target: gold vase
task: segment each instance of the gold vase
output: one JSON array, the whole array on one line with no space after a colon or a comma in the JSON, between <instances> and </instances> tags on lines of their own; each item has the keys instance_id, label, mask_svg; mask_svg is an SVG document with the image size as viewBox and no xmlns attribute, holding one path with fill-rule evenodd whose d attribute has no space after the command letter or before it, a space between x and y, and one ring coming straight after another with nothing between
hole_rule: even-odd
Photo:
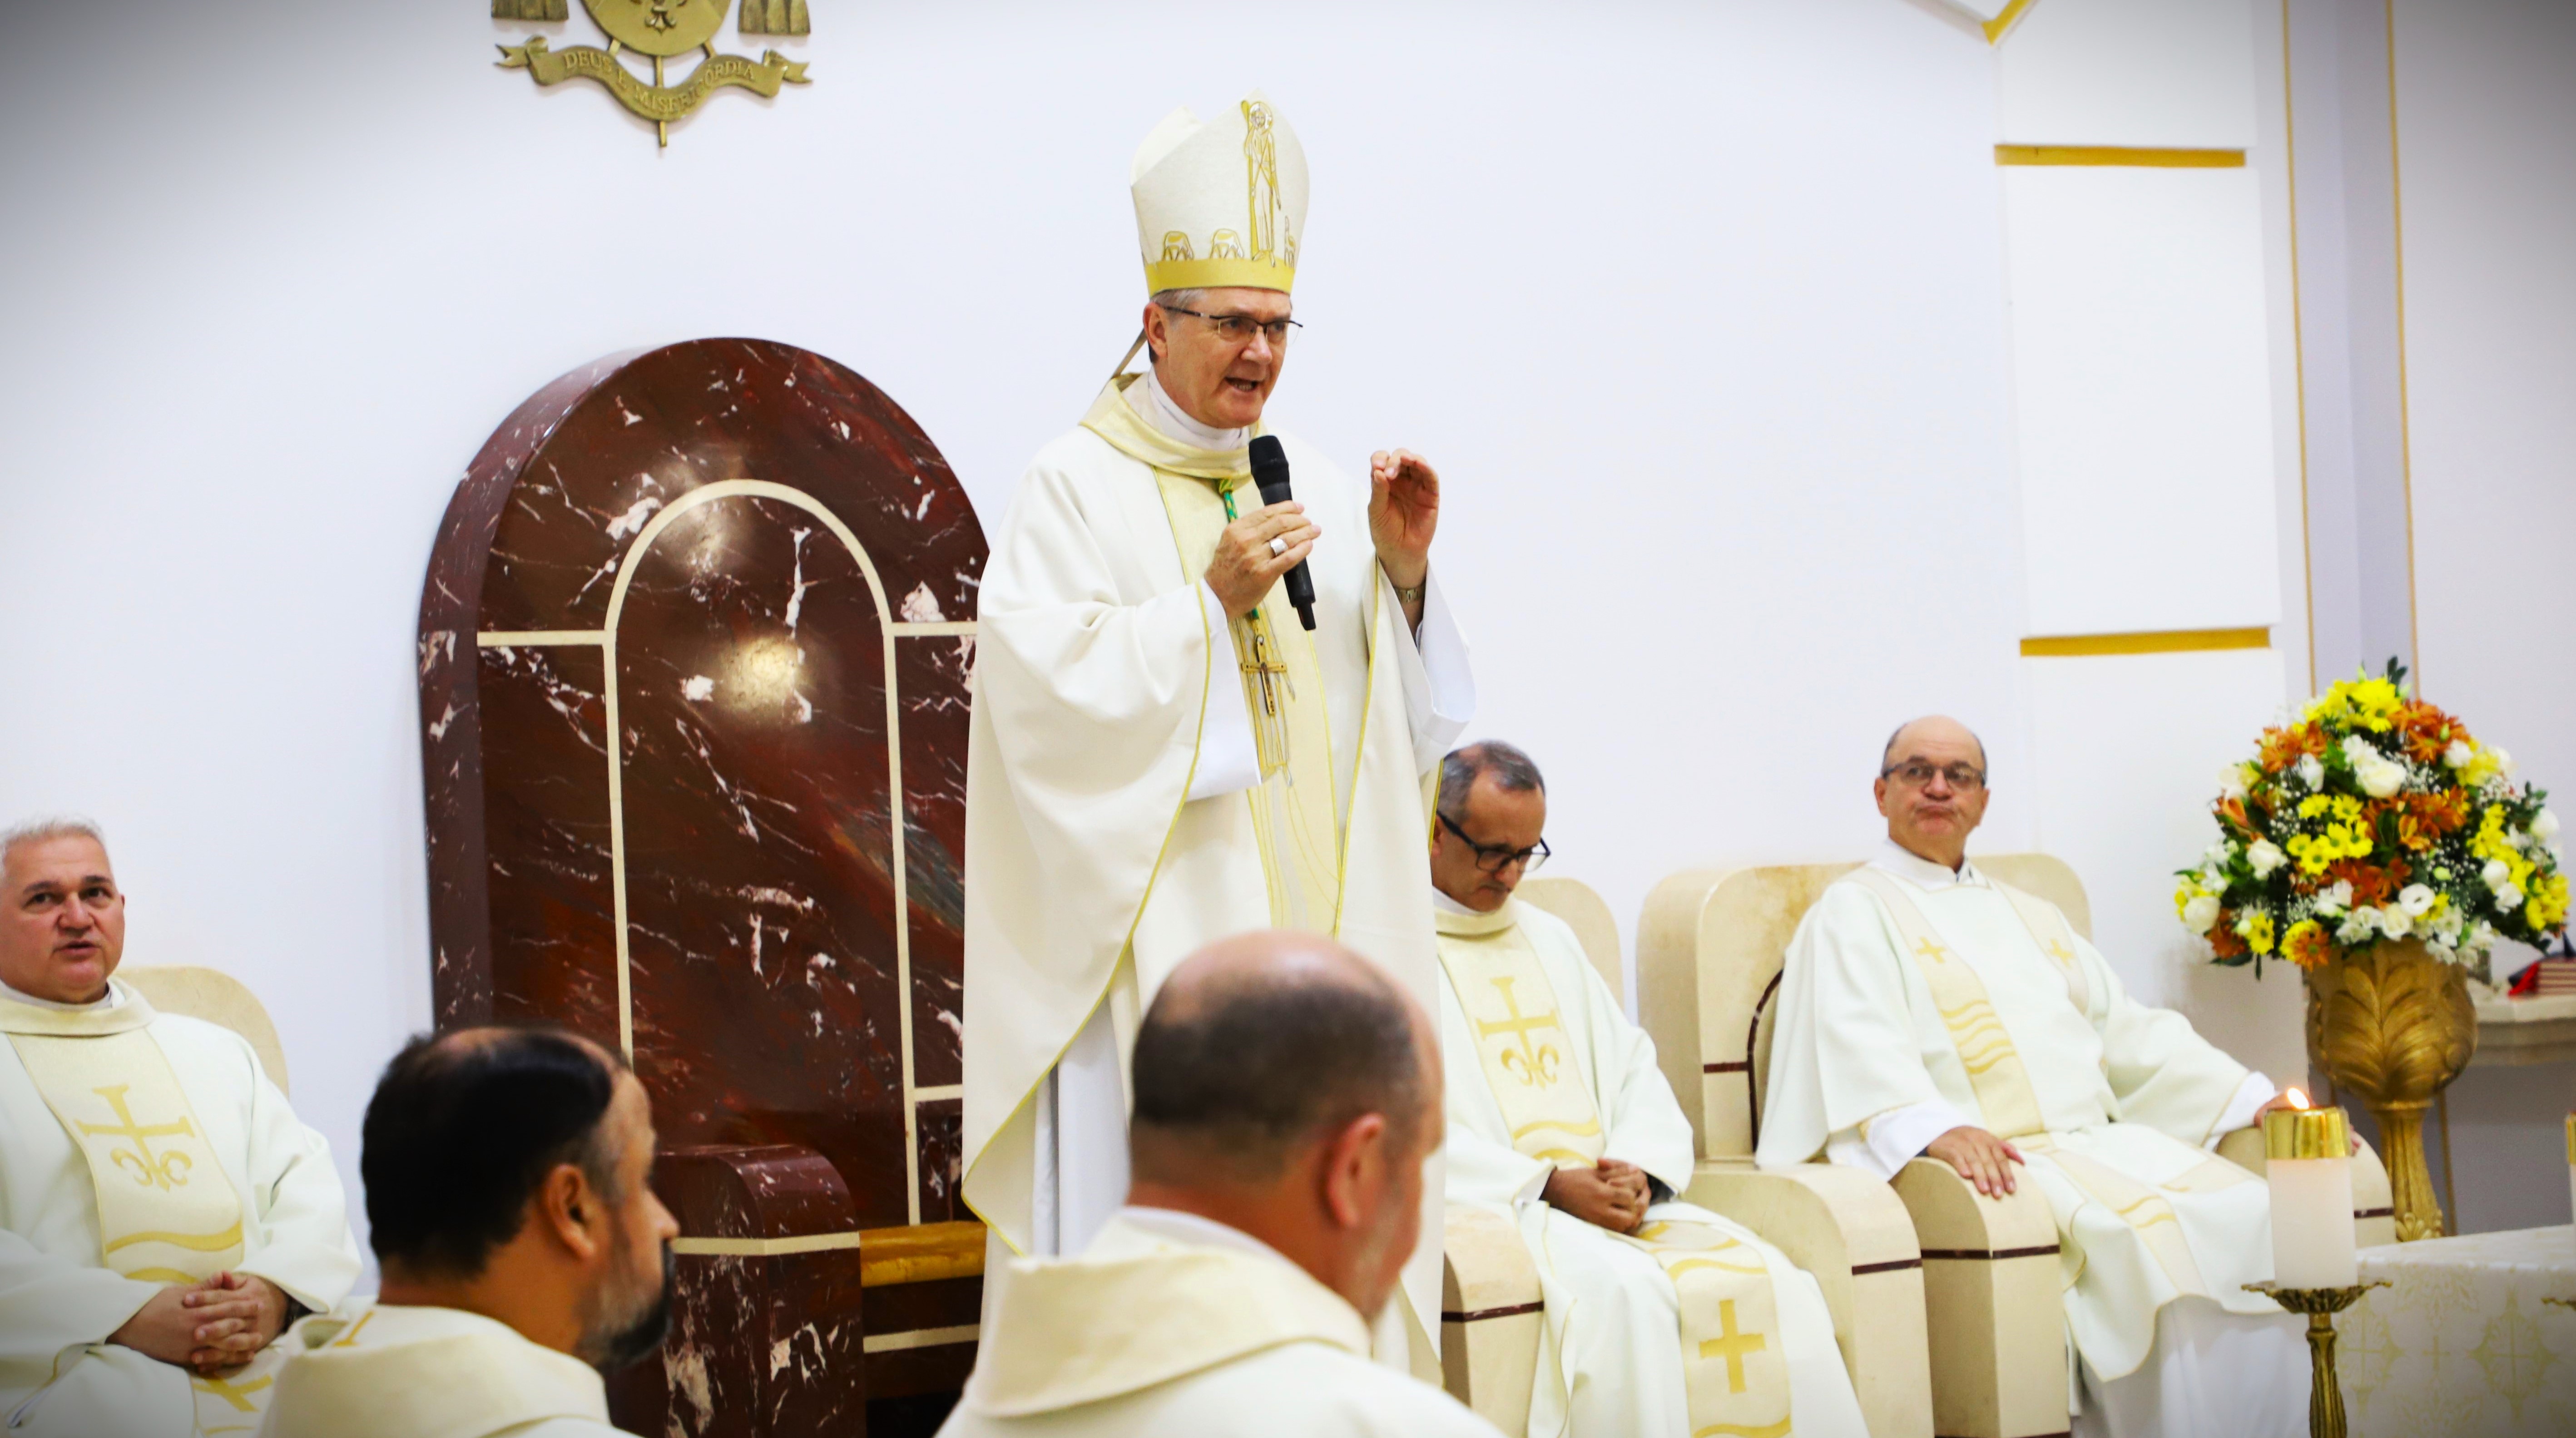
<instances>
[{"instance_id":1,"label":"gold vase","mask_svg":"<svg viewBox=\"0 0 2576 1438\"><path fill-rule=\"evenodd\" d=\"M2447 1230L2422 1149L2422 1117L2437 1095L2464 1070L2476 1046L2477 1025L2463 967L2433 958L2419 940L2384 941L2358 958L2335 958L2307 972L2306 1036L2310 1057L2334 1080L2338 1093L2356 1096L2379 1123L2381 1155L2390 1177L2396 1232L2401 1243L2440 1236Z\"/></svg>"}]
</instances>

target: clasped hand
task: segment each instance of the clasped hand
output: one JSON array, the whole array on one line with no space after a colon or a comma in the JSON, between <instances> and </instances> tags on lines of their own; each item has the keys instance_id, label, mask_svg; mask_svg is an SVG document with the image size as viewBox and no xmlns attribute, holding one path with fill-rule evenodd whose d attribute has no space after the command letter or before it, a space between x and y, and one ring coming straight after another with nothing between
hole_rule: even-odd
<instances>
[{"instance_id":1,"label":"clasped hand","mask_svg":"<svg viewBox=\"0 0 2576 1438\"><path fill-rule=\"evenodd\" d=\"M232 1273L220 1273L198 1284L166 1286L106 1340L168 1363L209 1373L246 1363L275 1339L284 1328L288 1300L281 1290L264 1278Z\"/></svg>"},{"instance_id":2,"label":"clasped hand","mask_svg":"<svg viewBox=\"0 0 2576 1438\"><path fill-rule=\"evenodd\" d=\"M1227 525L1218 538L1204 578L1230 618L1240 618L1258 606L1283 574L1307 557L1321 531L1304 517L1304 505L1293 500L1252 510ZM1273 540L1284 542L1280 553L1272 553Z\"/></svg>"},{"instance_id":3,"label":"clasped hand","mask_svg":"<svg viewBox=\"0 0 2576 1438\"><path fill-rule=\"evenodd\" d=\"M1593 1168L1559 1168L1549 1177L1540 1197L1551 1206L1616 1233L1634 1234L1641 1225L1651 1200L1651 1186L1647 1174L1635 1164L1605 1157Z\"/></svg>"}]
</instances>

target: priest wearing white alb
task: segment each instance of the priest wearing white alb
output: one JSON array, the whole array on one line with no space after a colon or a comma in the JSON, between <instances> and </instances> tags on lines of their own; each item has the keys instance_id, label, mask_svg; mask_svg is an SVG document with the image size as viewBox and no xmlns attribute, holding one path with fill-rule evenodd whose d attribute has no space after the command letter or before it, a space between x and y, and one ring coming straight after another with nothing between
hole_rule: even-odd
<instances>
[{"instance_id":1,"label":"priest wearing white alb","mask_svg":"<svg viewBox=\"0 0 2576 1438\"><path fill-rule=\"evenodd\" d=\"M1904 726L1888 741L1875 789L1890 841L1872 862L1828 887L1798 928L1784 966L1758 1160L1779 1165L1823 1157L1890 1177L1918 1154L1945 1162L1987 1194L2036 1183L2057 1220L2077 1392L2069 1396L2077 1434L2295 1435L2306 1431L2308 1369L2299 1322L2242 1285L2271 1278L2268 1186L2213 1153L2219 1139L2283 1102L2273 1085L2201 1039L2181 1015L2132 1000L2107 960L2051 904L1993 881L1964 856L1990 796L1983 745L1957 721L1930 717Z\"/></svg>"},{"instance_id":2,"label":"priest wearing white alb","mask_svg":"<svg viewBox=\"0 0 2576 1438\"><path fill-rule=\"evenodd\" d=\"M1443 765L1431 859L1445 978L1440 1007L1448 1109L1448 1200L1497 1214L1518 1227L1538 1272L1546 1308L1528 1429L1533 1438L1683 1438L1708 1433L1867 1438L1819 1285L1751 1231L1713 1212L1672 1198L1690 1182L1694 1156L1691 1128L1658 1065L1652 1039L1627 1017L1564 921L1513 897L1521 880L1545 855L1546 790L1535 763L1513 746L1490 740L1452 753Z\"/></svg>"},{"instance_id":3,"label":"priest wearing white alb","mask_svg":"<svg viewBox=\"0 0 2576 1438\"><path fill-rule=\"evenodd\" d=\"M1294 501L1263 506L1249 457L1295 330L1290 297L1308 200L1305 157L1284 117L1258 93L1204 124L1178 111L1149 134L1130 171L1147 293L1141 337L1151 368L1111 380L1076 427L1038 452L1005 515L981 584L967 801L964 1030L964 1198L993 1229L994 1257L1080 1251L1126 1190L1124 1060L1142 1010L1181 958L1219 936L1271 925L1333 936L1386 968L1428 1007L1436 978L1421 781L1471 714L1468 659L1429 565L1440 483L1430 465L1403 450L1373 455L1368 483L1356 483L1321 452L1285 437ZM1402 1304L1378 1336L1386 1358L1429 1372L1440 1288L1437 1242L1415 1255ZM1312 629L1289 600L1286 575L1301 562L1312 570Z\"/></svg>"},{"instance_id":4,"label":"priest wearing white alb","mask_svg":"<svg viewBox=\"0 0 2576 1438\"><path fill-rule=\"evenodd\" d=\"M26 825L0 836L0 1034L0 1326L0 1428L28 1438L171 1438L247 1430L256 1423L282 1350L271 1346L294 1315L340 1304L361 1271L340 1182L322 1137L300 1123L239 1034L189 1017L158 1014L138 991L112 978L123 955L126 902L97 829L74 820Z\"/></svg>"},{"instance_id":5,"label":"priest wearing white alb","mask_svg":"<svg viewBox=\"0 0 2576 1438\"><path fill-rule=\"evenodd\" d=\"M1183 962L1144 1015L1133 1054L1132 1188L1078 1256L1017 1259L986 1272L991 1313L975 1367L942 1438L1498 1438L1493 1427L1439 1389L1370 1360L1370 1319L1390 1306L1422 1221L1426 1160L1441 1142L1441 1072L1429 1017L1383 969L1318 935L1271 929L1227 938Z\"/></svg>"}]
</instances>

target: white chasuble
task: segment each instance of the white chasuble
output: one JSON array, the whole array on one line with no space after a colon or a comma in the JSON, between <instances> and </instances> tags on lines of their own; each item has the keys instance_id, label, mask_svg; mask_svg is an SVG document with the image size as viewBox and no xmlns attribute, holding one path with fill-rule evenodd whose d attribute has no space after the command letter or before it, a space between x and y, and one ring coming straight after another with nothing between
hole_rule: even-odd
<instances>
[{"instance_id":1,"label":"white chasuble","mask_svg":"<svg viewBox=\"0 0 2576 1438\"><path fill-rule=\"evenodd\" d=\"M270 1351L285 1355L261 1438L494 1438L613 1438L600 1373L568 1354L537 1345L498 1320L455 1309L361 1303L341 1313L307 1317Z\"/></svg>"},{"instance_id":2,"label":"white chasuble","mask_svg":"<svg viewBox=\"0 0 2576 1438\"><path fill-rule=\"evenodd\" d=\"M1015 1260L987 1275L999 1288L975 1368L942 1438L1120 1438L1124 1435L1188 1435L1205 1438L1494 1438L1494 1429L1439 1389L1370 1361L1370 1327L1348 1301L1251 1236L1201 1217L1161 1209L1121 1209L1079 1257Z\"/></svg>"},{"instance_id":3,"label":"white chasuble","mask_svg":"<svg viewBox=\"0 0 2576 1438\"><path fill-rule=\"evenodd\" d=\"M1560 1168L1590 1168L1605 1156L1639 1165L1669 1192L1687 1188L1693 1168L1690 1127L1657 1066L1651 1038L1626 1018L1562 920L1513 900L1489 915L1443 904L1437 918L1446 984L1441 1008L1449 1110L1449 1200L1493 1211L1517 1225L1539 1271L1546 1313L1529 1423L1534 1438L1557 1434L1862 1438L1866 1431L1816 1282L1743 1226L1699 1206L1666 1200L1651 1205L1636 1236L1615 1234L1540 1201L1547 1177Z\"/></svg>"},{"instance_id":4,"label":"white chasuble","mask_svg":"<svg viewBox=\"0 0 2576 1438\"><path fill-rule=\"evenodd\" d=\"M2069 1331L2091 1382L2124 1379L2148 1361L2166 1305L2190 1298L2237 1315L2281 1317L2276 1306L2242 1286L2271 1277L2267 1185L2208 1150L2225 1127L2243 1123L2270 1086L2200 1038L2180 1015L2136 1003L2094 946L2075 936L2054 907L1964 869L1953 883L1939 866L1896 855L1831 884L1800 925L1783 970L1758 1160L1783 1165L1826 1155L1887 1175L1946 1127L1971 1123L2011 1140L2028 1160L2019 1173L2047 1198L2057 1222ZM1880 1153L1874 1125L1911 1124L1899 1154Z\"/></svg>"},{"instance_id":5,"label":"white chasuble","mask_svg":"<svg viewBox=\"0 0 2576 1438\"><path fill-rule=\"evenodd\" d=\"M967 804L964 1198L1013 1253L1079 1248L1089 1227L1049 1208L1082 1163L1094 1188L1124 1168L1088 1151L1124 1123L1123 1067L1137 1018L1176 964L1209 941L1280 924L1327 932L1384 966L1428 1007L1437 1000L1422 780L1464 717L1432 714L1413 641L1368 540L1367 493L1318 452L1287 438L1298 498L1324 535L1310 556L1318 628L1306 632L1276 586L1255 617L1228 623L1201 580L1231 494L1240 510L1251 496L1247 450L1196 449L1141 421L1120 378L1101 393L1081 427L1040 451L1000 527L979 599ZM1426 1237L1404 1279L1408 1302L1380 1343L1413 1367L1432 1360L1439 1290L1437 1158L1426 1187ZM1249 722L1252 762L1241 787L1210 793L1200 781L1235 761L1211 737L1238 733ZM1060 1156L1057 1124L1088 1146Z\"/></svg>"},{"instance_id":6,"label":"white chasuble","mask_svg":"<svg viewBox=\"0 0 2576 1438\"><path fill-rule=\"evenodd\" d=\"M322 1139L297 1121L240 1036L210 1024L156 1013L142 996L119 983L100 1007L71 1009L0 1000L0 1210L0 1413L18 1433L104 1435L246 1434L256 1427L280 1354L274 1347L237 1370L204 1378L105 1341L159 1291L228 1271L263 1277L309 1309L327 1309L345 1298L360 1269L339 1180Z\"/></svg>"}]
</instances>

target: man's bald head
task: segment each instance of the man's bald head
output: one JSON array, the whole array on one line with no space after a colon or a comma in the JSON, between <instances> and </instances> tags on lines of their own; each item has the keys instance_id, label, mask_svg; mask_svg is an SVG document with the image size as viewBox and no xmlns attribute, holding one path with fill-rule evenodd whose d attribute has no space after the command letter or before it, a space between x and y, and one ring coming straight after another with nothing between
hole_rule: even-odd
<instances>
[{"instance_id":1,"label":"man's bald head","mask_svg":"<svg viewBox=\"0 0 2576 1438\"><path fill-rule=\"evenodd\" d=\"M1916 740L1931 743L1963 743L1974 748L1976 764L1981 771L1987 768L1986 754L1980 738L1960 721L1945 715L1929 715L1902 724L1889 736L1882 754L1882 776L1905 760L1899 757L1900 749L1913 748L1907 741Z\"/></svg>"},{"instance_id":2,"label":"man's bald head","mask_svg":"<svg viewBox=\"0 0 2576 1438\"><path fill-rule=\"evenodd\" d=\"M1279 1175L1304 1146L1372 1113L1386 1116L1392 1138L1409 1150L1438 1117L1430 1113L1433 1039L1417 1005L1378 967L1327 938L1270 929L1212 943L1183 963L1163 985L1141 1024L1132 1058L1134 1171L1139 1180L1187 1186L1212 1180L1256 1183Z\"/></svg>"}]
</instances>

